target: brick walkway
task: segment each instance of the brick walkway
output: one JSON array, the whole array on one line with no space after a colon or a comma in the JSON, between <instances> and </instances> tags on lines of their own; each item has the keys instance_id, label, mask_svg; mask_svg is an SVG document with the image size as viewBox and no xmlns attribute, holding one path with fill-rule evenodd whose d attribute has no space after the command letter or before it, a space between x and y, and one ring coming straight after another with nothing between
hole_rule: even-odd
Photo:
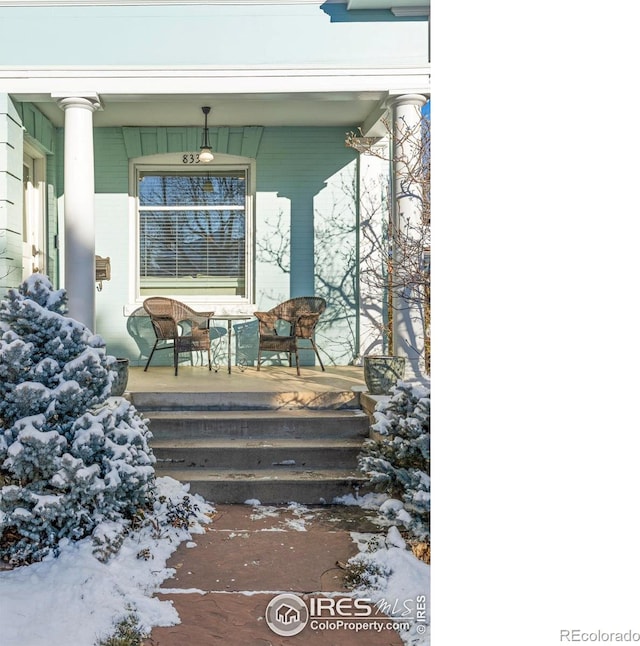
<instances>
[{"instance_id":1,"label":"brick walkway","mask_svg":"<svg viewBox=\"0 0 640 646\"><path fill-rule=\"evenodd\" d=\"M157 596L172 600L183 623L175 626L153 629L148 646L209 646L218 644L228 646L399 646L403 643L395 630L356 632L352 630L312 628L311 622L296 636L282 637L272 631L265 621L267 604L279 593L291 592L302 596L306 601L322 592L344 593L344 572L336 563L343 563L358 552L349 532L379 532L366 513L359 508L347 507L312 508L233 505L218 505L216 515L204 535L194 535L195 548L182 543L167 565L176 569L176 575L161 586L168 591ZM375 618L386 621L382 614Z\"/></svg>"}]
</instances>

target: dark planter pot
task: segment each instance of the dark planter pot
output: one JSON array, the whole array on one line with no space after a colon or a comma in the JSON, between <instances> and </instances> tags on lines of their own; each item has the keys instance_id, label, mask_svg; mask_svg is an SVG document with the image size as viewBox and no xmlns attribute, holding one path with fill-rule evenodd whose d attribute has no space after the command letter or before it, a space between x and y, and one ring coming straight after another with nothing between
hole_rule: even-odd
<instances>
[{"instance_id":1,"label":"dark planter pot","mask_svg":"<svg viewBox=\"0 0 640 646\"><path fill-rule=\"evenodd\" d=\"M116 371L116 376L112 384L111 392L111 396L122 396L126 390L128 380L129 362L129 358L117 358L115 363L110 370Z\"/></svg>"},{"instance_id":2,"label":"dark planter pot","mask_svg":"<svg viewBox=\"0 0 640 646\"><path fill-rule=\"evenodd\" d=\"M396 356L372 356L364 356L364 377L369 393L373 395L380 395L389 394L398 381L403 379L405 368L405 358Z\"/></svg>"}]
</instances>

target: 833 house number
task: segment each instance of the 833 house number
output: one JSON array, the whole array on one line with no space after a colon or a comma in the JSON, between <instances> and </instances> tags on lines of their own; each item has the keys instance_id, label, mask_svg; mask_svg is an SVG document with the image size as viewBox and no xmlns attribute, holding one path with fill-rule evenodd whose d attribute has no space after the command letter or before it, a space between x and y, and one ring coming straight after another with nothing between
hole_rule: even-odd
<instances>
[{"instance_id":1,"label":"833 house number","mask_svg":"<svg viewBox=\"0 0 640 646\"><path fill-rule=\"evenodd\" d=\"M185 164L196 164L200 163L199 153L187 153L189 154L184 154L182 157L182 163Z\"/></svg>"}]
</instances>

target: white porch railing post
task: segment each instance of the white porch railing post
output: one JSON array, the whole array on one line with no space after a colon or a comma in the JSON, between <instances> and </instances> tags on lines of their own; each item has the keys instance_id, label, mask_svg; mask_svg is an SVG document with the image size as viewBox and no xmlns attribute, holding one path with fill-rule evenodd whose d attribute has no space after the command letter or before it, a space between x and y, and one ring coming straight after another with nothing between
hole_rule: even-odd
<instances>
[{"instance_id":1,"label":"white porch railing post","mask_svg":"<svg viewBox=\"0 0 640 646\"><path fill-rule=\"evenodd\" d=\"M65 112L64 135L64 280L68 297L69 315L83 323L95 332L95 232L94 189L93 113L101 106L97 95L74 96L56 97L59 105Z\"/></svg>"}]
</instances>

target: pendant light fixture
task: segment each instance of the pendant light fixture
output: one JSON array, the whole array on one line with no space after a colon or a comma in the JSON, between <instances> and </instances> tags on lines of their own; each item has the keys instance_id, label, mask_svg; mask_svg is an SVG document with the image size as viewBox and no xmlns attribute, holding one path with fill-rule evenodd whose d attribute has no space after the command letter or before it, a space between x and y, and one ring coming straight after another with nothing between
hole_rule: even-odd
<instances>
[{"instance_id":1,"label":"pendant light fixture","mask_svg":"<svg viewBox=\"0 0 640 646\"><path fill-rule=\"evenodd\" d=\"M205 120L204 127L202 135L202 144L200 148L199 158L200 162L208 163L212 161L214 158L209 140L208 126L207 123L207 117L210 111L210 106L203 106L201 109L205 116Z\"/></svg>"}]
</instances>

